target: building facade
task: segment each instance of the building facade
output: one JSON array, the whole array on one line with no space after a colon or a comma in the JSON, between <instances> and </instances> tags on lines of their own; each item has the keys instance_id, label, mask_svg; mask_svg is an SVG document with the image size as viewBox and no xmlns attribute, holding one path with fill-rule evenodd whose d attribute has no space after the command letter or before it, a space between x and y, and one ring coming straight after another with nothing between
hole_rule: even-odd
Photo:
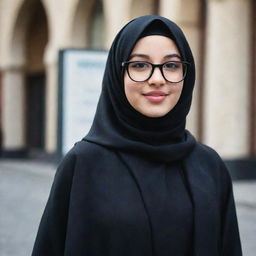
<instances>
[{"instance_id":1,"label":"building facade","mask_svg":"<svg viewBox=\"0 0 256 256\"><path fill-rule=\"evenodd\" d=\"M214 148L226 159L244 159L256 157L256 78L255 72L256 48L256 5L254 0L97 0L0 0L0 90L1 94L0 107L0 118L2 141L2 149L5 155L11 155L21 152L40 150L50 154L56 153L57 146L58 68L58 54L61 49L70 48L108 49L115 35L122 26L134 17L147 14L158 14L171 19L182 27L192 48L197 63L197 77L192 110L187 121L187 127L202 142Z\"/></svg>"}]
</instances>

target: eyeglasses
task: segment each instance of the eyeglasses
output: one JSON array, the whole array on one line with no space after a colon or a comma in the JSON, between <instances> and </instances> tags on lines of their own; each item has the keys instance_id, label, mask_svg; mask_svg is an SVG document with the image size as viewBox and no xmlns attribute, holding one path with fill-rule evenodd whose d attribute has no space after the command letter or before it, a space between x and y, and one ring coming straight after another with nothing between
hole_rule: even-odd
<instances>
[{"instance_id":1,"label":"eyeglasses","mask_svg":"<svg viewBox=\"0 0 256 256\"><path fill-rule=\"evenodd\" d=\"M122 67L124 67L127 71L128 75L130 79L136 82L142 82L147 81L151 77L153 73L155 68L158 67L160 70L162 75L166 81L173 83L178 83L184 80L186 76L188 67L191 63L184 61L170 61L160 64L153 64L149 62L143 61L125 61L127 62L122 62Z\"/></svg>"}]
</instances>

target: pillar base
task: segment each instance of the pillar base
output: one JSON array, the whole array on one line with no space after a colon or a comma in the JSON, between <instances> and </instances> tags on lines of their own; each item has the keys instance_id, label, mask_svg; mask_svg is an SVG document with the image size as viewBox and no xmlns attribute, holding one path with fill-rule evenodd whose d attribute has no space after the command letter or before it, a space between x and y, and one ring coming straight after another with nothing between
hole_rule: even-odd
<instances>
[{"instance_id":1,"label":"pillar base","mask_svg":"<svg viewBox=\"0 0 256 256\"><path fill-rule=\"evenodd\" d=\"M244 158L246 159L241 159L225 160L225 163L229 170L232 178L232 180L256 180L256 158Z\"/></svg>"}]
</instances>

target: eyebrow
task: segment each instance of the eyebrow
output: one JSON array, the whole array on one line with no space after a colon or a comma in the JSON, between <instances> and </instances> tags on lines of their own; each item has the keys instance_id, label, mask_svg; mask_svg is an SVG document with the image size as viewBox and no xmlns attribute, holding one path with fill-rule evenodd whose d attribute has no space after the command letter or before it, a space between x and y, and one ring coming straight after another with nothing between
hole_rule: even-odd
<instances>
[{"instance_id":1,"label":"eyebrow","mask_svg":"<svg viewBox=\"0 0 256 256\"><path fill-rule=\"evenodd\" d=\"M141 57L146 59L150 59L150 56L149 56L145 54L138 54L134 53L136 54L132 54L129 59L131 59L135 57ZM181 59L181 56L177 54L169 54L163 57L165 59L173 58L175 57Z\"/></svg>"},{"instance_id":2,"label":"eyebrow","mask_svg":"<svg viewBox=\"0 0 256 256\"><path fill-rule=\"evenodd\" d=\"M148 59L149 59L151 58L147 55L143 54L138 54L134 53L136 54L132 54L129 59L131 59L135 57L140 57Z\"/></svg>"},{"instance_id":3,"label":"eyebrow","mask_svg":"<svg viewBox=\"0 0 256 256\"><path fill-rule=\"evenodd\" d=\"M177 54L172 54L164 56L164 59L172 58L176 57L180 59L181 59L181 56Z\"/></svg>"}]
</instances>

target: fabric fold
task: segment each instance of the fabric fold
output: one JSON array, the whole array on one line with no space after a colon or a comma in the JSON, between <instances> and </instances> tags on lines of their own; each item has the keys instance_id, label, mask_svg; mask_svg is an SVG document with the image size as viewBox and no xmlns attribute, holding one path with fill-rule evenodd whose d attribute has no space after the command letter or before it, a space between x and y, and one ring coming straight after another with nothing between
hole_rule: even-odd
<instances>
[{"instance_id":1,"label":"fabric fold","mask_svg":"<svg viewBox=\"0 0 256 256\"><path fill-rule=\"evenodd\" d=\"M138 187L141 192L141 195L148 218L150 229L151 231L153 255L162 256L169 256L171 252L174 255L188 255L192 245L191 239L193 231L193 210L188 191L186 191L186 187L183 183L180 166L177 162L170 165L147 160L136 157L130 154L120 153L120 157L127 166Z\"/></svg>"}]
</instances>

